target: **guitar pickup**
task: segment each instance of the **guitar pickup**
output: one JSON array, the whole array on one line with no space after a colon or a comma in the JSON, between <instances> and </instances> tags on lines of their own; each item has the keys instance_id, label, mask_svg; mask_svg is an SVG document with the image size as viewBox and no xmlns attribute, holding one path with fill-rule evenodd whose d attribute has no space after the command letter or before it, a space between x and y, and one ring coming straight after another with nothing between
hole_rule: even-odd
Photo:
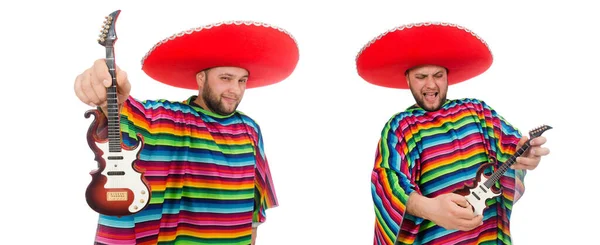
<instances>
[{"instance_id":1,"label":"guitar pickup","mask_svg":"<svg viewBox=\"0 0 600 245\"><path fill-rule=\"evenodd\" d=\"M115 175L119 176L120 174L120 176L125 175L125 172L123 171L109 171L108 170L107 175L111 176L115 176Z\"/></svg>"},{"instance_id":2,"label":"guitar pickup","mask_svg":"<svg viewBox=\"0 0 600 245\"><path fill-rule=\"evenodd\" d=\"M108 156L108 160L122 160L124 159L123 156Z\"/></svg>"}]
</instances>

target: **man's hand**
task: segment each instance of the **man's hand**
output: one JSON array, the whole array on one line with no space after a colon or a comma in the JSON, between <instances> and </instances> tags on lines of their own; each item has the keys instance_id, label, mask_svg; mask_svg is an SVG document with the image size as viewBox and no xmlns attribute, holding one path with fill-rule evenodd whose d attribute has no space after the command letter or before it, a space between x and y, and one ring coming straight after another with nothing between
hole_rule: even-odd
<instances>
[{"instance_id":1,"label":"man's hand","mask_svg":"<svg viewBox=\"0 0 600 245\"><path fill-rule=\"evenodd\" d=\"M482 224L483 215L475 215L471 206L467 201L465 197L454 193L443 194L434 198L427 198L413 192L409 198L409 202L407 205L407 211L413 215L429 220L446 229L453 229L465 231L471 230Z\"/></svg>"},{"instance_id":2,"label":"man's hand","mask_svg":"<svg viewBox=\"0 0 600 245\"><path fill-rule=\"evenodd\" d=\"M106 112L107 101L106 90L112 83L112 78L108 70L105 59L99 59L94 62L93 66L87 69L81 74L77 76L74 85L74 90L76 95L82 102L91 106L99 106L103 108L103 112ZM127 78L127 74L118 67L116 67L117 85L117 89L118 103L120 104L128 98L131 88L131 86Z\"/></svg>"},{"instance_id":3,"label":"man's hand","mask_svg":"<svg viewBox=\"0 0 600 245\"><path fill-rule=\"evenodd\" d=\"M536 168L539 164L542 156L546 156L551 151L547 148L541 146L546 143L546 137L540 136L533 139L530 143L530 148L526 152L516 159L516 162L510 167L513 169L523 169L532 170ZM525 136L520 139L517 145L517 149L524 145L529 137Z\"/></svg>"}]
</instances>

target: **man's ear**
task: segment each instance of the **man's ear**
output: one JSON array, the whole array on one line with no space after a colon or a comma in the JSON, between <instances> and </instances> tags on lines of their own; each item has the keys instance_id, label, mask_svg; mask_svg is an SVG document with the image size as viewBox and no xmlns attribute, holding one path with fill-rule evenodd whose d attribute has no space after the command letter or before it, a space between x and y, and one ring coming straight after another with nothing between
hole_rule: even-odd
<instances>
[{"instance_id":1,"label":"man's ear","mask_svg":"<svg viewBox=\"0 0 600 245\"><path fill-rule=\"evenodd\" d=\"M206 73L205 71L201 71L196 74L196 79L197 85L200 91L201 91L206 80Z\"/></svg>"}]
</instances>

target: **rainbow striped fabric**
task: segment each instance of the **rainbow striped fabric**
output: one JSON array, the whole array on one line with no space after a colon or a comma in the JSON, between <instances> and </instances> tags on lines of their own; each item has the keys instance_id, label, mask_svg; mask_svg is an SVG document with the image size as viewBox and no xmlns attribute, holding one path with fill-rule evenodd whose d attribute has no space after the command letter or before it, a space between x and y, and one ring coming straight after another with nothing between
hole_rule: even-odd
<instances>
[{"instance_id":1,"label":"rainbow striped fabric","mask_svg":"<svg viewBox=\"0 0 600 245\"><path fill-rule=\"evenodd\" d=\"M371 178L371 187L376 219L374 233L374 245L405 244L512 244L509 225L512 207L524 191L523 179L526 172L509 169L495 186L503 188L502 194L494 199L487 201L491 206L484 211L484 220L482 225L470 231L447 230L430 221L405 213L408 196L413 192L429 197L433 197L450 192L461 187L469 180L474 179L479 166L489 160L488 156L494 156L500 163L505 161L514 153L521 134L494 110L483 101L466 98L446 101L439 111L429 112L414 106L403 112L395 114L385 125L377 148L374 167ZM493 172L490 167L486 173Z\"/></svg>"},{"instance_id":2,"label":"rainbow striped fabric","mask_svg":"<svg viewBox=\"0 0 600 245\"><path fill-rule=\"evenodd\" d=\"M100 215L94 244L210 244L245 245L250 244L253 222L265 222L265 210L278 205L266 156L264 152L260 128L252 119L240 112L227 116L218 115L191 104L195 95L182 102L172 102L164 100L139 101L129 96L121 109L121 129L124 142L129 145L135 145L136 133L141 133L144 137L144 145L136 165L143 169L151 188L151 199L149 205L138 213L120 218Z\"/></svg>"}]
</instances>

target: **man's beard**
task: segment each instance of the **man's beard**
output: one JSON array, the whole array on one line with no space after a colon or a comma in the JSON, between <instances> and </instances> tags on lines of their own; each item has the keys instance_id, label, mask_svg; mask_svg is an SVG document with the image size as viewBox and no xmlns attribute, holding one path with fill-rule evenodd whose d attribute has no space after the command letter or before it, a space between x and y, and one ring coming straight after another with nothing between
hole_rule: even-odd
<instances>
[{"instance_id":1,"label":"man's beard","mask_svg":"<svg viewBox=\"0 0 600 245\"><path fill-rule=\"evenodd\" d=\"M234 112L237 108L240 102L236 103L236 104L232 110L227 110L227 109L223 103L221 98L217 95L213 94L208 82L208 80L206 80L203 88L202 97L205 103L209 110L217 114L225 116L230 114Z\"/></svg>"}]
</instances>

